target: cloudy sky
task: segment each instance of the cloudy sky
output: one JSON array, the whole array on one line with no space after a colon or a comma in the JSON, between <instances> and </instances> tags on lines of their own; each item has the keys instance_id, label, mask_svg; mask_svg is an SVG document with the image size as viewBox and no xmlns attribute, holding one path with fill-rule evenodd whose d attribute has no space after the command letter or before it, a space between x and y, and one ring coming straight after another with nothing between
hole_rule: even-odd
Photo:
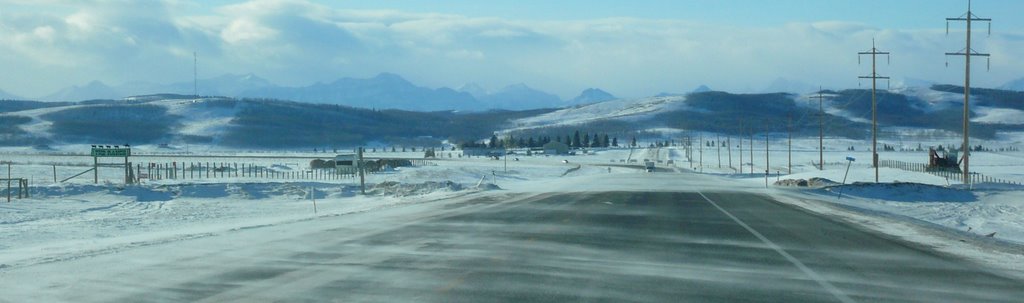
<instances>
[{"instance_id":1,"label":"cloudy sky","mask_svg":"<svg viewBox=\"0 0 1024 303\"><path fill-rule=\"evenodd\" d=\"M715 89L745 92L762 90L777 78L830 87L857 87L857 76L870 72L870 64L858 64L856 52L869 49L873 37L881 49L893 52L891 65L880 65L880 73L899 79L916 79L950 83L963 82L962 58L945 59L944 52L963 49L963 23L953 23L947 37L945 17L959 17L966 9L966 0L774 0L643 0L621 1L599 0L400 0L352 1L254 0L250 1L0 0L0 90L27 97L41 97L61 88L97 80L113 85L134 81L168 83L192 80L192 51L199 53L199 77L253 73L280 85L299 86L346 77L369 77L382 72L395 72L420 85L457 87L471 81L493 90L509 84L522 83L569 98L588 87L598 87L627 98L666 92L686 92L703 83ZM986 72L983 59L976 69L975 85L996 86L1024 75L1024 0L976 0L975 15L994 19L992 36L986 35L986 25L979 23L974 49L992 54L992 70Z\"/></svg>"}]
</instances>

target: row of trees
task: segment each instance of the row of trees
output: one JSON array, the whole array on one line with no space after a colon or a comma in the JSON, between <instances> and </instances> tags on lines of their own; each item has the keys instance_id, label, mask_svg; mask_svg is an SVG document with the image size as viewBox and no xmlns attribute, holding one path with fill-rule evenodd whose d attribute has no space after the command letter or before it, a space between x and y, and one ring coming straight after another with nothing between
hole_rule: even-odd
<instances>
[{"instance_id":1,"label":"row of trees","mask_svg":"<svg viewBox=\"0 0 1024 303\"><path fill-rule=\"evenodd\" d=\"M511 148L534 148L542 146L553 141L563 143L572 148L614 147L620 146L617 137L611 137L607 134L593 134L581 133L577 130L571 135L567 135L563 138L562 136L543 136L536 138L532 136L526 138L509 135L503 138L499 138L494 134L485 146L489 148L498 148L502 147ZM634 137L631 142L632 146L636 146L636 140Z\"/></svg>"}]
</instances>

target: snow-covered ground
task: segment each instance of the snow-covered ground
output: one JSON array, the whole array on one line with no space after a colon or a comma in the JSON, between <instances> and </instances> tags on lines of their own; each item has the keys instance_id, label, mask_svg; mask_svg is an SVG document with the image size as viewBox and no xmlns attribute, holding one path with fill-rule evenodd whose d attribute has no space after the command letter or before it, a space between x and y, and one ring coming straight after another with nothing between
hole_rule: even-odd
<instances>
[{"instance_id":1,"label":"snow-covered ground","mask_svg":"<svg viewBox=\"0 0 1024 303\"><path fill-rule=\"evenodd\" d=\"M743 144L743 163L752 163L757 174L751 175L749 165L738 175L739 149L732 149L733 168L729 168L728 149L703 148L703 166L698 161L700 151L695 149L691 163L682 148L597 150L592 154L574 156L510 155L506 161L481 158L441 158L416 167L406 167L367 176L370 196L358 194L357 179L291 180L232 177L151 181L128 187L120 185L120 171L113 168L102 170L101 183L93 186L90 175L55 184L52 179L53 162L60 164L58 174L64 176L87 169L92 159L83 156L6 154L5 161L13 161L12 176L33 179L31 197L0 204L0 267L16 267L82 257L130 248L207 236L227 231L369 211L402 205L485 195L497 190L503 193L614 190L673 190L677 184L664 181L672 178L653 178L634 165L641 165L646 158L674 172L701 171L705 174L685 190L734 190L767 193L805 208L838 216L852 212L887 221L914 222L964 235L1011 245L1024 245L1024 187L982 184L969 191L953 181L928 174L884 168L878 172L883 185L860 184L843 187L843 199L837 199L839 188L797 190L772 186L765 190L763 141L754 139L754 161L750 161L749 141ZM846 183L873 182L874 170L868 165L868 151L825 151L826 167L820 171L811 163L817 161L816 140L800 139L794 143L793 174L787 174L789 161L784 140L770 142L771 174L768 180L822 177L841 182L847 169L842 160L847 156L856 156ZM247 162L282 170L307 171L310 157L324 154L291 154L275 157L271 154L239 153L235 154L262 158L185 158L165 156L133 157L135 162ZM979 152L974 154L974 170L997 177L1024 182L1024 152ZM922 163L927 155L919 152L884 152L881 158ZM367 156L417 156L423 153L371 153ZM879 229L896 235L907 232L900 227ZM863 142L831 142L835 145L863 145ZM954 253L974 254L979 251L959 248ZM722 155L722 168L718 167L718 155ZM868 222L863 216L851 221ZM916 184L893 185L896 181ZM993 238L983 236L996 231Z\"/></svg>"}]
</instances>

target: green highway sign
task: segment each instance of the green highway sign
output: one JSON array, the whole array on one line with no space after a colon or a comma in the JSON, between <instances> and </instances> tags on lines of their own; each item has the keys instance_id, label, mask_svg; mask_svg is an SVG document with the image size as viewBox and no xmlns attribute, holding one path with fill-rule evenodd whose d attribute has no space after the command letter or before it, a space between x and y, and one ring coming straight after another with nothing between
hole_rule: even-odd
<instances>
[{"instance_id":1,"label":"green highway sign","mask_svg":"<svg viewBox=\"0 0 1024 303\"><path fill-rule=\"evenodd\" d=\"M91 149L91 156L96 157L129 157L131 154L131 148L99 148L95 147Z\"/></svg>"}]
</instances>

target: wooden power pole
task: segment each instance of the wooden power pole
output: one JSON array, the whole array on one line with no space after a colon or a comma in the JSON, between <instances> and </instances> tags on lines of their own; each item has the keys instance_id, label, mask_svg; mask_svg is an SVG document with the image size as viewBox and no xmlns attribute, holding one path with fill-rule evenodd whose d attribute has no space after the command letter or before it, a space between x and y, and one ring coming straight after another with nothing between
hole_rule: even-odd
<instances>
[{"instance_id":1,"label":"wooden power pole","mask_svg":"<svg viewBox=\"0 0 1024 303\"><path fill-rule=\"evenodd\" d=\"M963 165L962 169L964 184L971 184L969 168L970 143L969 138L969 117L971 61L972 56L986 57L990 67L990 54L976 52L971 48L972 38L972 21L988 22L988 26L989 34L991 34L991 19L985 18L980 18L972 13L971 8L971 1L968 0L968 11L963 15L956 18L946 18L947 22L947 36L949 31L949 21L966 21L966 45L964 49L958 52L949 52L945 54L948 56L964 56L965 60L964 99L963 118L963 139L962 148L963 156L962 161Z\"/></svg>"},{"instance_id":2,"label":"wooden power pole","mask_svg":"<svg viewBox=\"0 0 1024 303\"><path fill-rule=\"evenodd\" d=\"M875 170L875 182L878 183L879 179L879 175L877 145L877 100L876 96L877 84L877 79L882 79L889 80L889 77L881 76L876 72L876 59L877 55L886 55L888 59L890 53L881 51L875 47L875 43L873 38L872 43L872 48L868 51L858 53L858 62L861 55L871 55L872 65L872 73L868 76L860 76L861 79L872 79L872 161L872 165Z\"/></svg>"},{"instance_id":3,"label":"wooden power pole","mask_svg":"<svg viewBox=\"0 0 1024 303\"><path fill-rule=\"evenodd\" d=\"M819 170L823 170L823 123L823 119L824 115L823 110L823 100L826 98L823 94L823 90L819 87L818 96L811 96L810 98L814 99L818 99L819 103L819 157Z\"/></svg>"},{"instance_id":4,"label":"wooden power pole","mask_svg":"<svg viewBox=\"0 0 1024 303\"><path fill-rule=\"evenodd\" d=\"M751 164L750 171L751 176L754 176L755 172L754 171L754 157L753 140L754 136L753 131L753 127L750 134L750 160Z\"/></svg>"},{"instance_id":5,"label":"wooden power pole","mask_svg":"<svg viewBox=\"0 0 1024 303\"><path fill-rule=\"evenodd\" d=\"M721 158L720 148L721 146L720 136L717 132L716 135L716 153L718 160L718 167L720 170L722 165Z\"/></svg>"},{"instance_id":6,"label":"wooden power pole","mask_svg":"<svg viewBox=\"0 0 1024 303\"><path fill-rule=\"evenodd\" d=\"M363 147L359 147L357 152L358 166L357 168L358 170L360 181L360 186L361 194L365 195L365 170L364 155L364 151Z\"/></svg>"}]
</instances>

